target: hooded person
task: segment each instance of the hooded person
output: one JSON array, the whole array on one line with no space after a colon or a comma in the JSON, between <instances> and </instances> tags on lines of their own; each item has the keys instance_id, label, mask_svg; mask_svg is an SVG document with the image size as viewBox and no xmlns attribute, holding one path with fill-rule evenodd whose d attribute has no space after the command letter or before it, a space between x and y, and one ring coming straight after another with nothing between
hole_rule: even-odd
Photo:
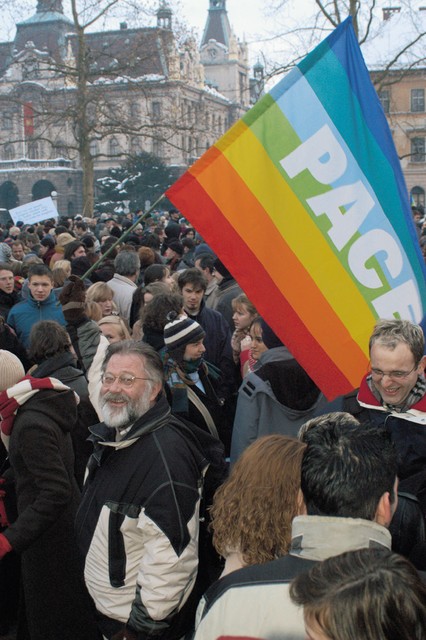
<instances>
[{"instance_id":1,"label":"hooded person","mask_svg":"<svg viewBox=\"0 0 426 640\"><path fill-rule=\"evenodd\" d=\"M68 387L55 378L35 378L25 373L21 363L16 356L6 351L0 351L0 391L1 439L8 452L10 467L4 475L12 476L15 484L18 517L0 533L0 559L13 550L21 556L21 576L27 626L31 640L44 640L56 638L90 640L97 637L90 601L83 582L80 562L74 538L73 526L80 495L74 476L74 456L71 438L71 432L76 422L78 396Z\"/></svg>"},{"instance_id":2,"label":"hooded person","mask_svg":"<svg viewBox=\"0 0 426 640\"><path fill-rule=\"evenodd\" d=\"M205 332L199 323L184 315L178 315L175 311L171 311L167 317L169 321L164 328L164 336L165 350L163 356L166 384L166 391L173 414L187 419L201 428L209 431L216 437L220 437L221 426L223 422L223 404L217 396L217 385L221 372L213 365L204 361L205 348L203 343Z\"/></svg>"},{"instance_id":3,"label":"hooded person","mask_svg":"<svg viewBox=\"0 0 426 640\"><path fill-rule=\"evenodd\" d=\"M245 449L260 436L275 434L297 437L298 430L303 423L312 418L325 400L319 389L267 323L261 319L262 339L267 349L261 355L253 372L245 377L239 390L231 444L231 463L234 463Z\"/></svg>"},{"instance_id":4,"label":"hooded person","mask_svg":"<svg viewBox=\"0 0 426 640\"><path fill-rule=\"evenodd\" d=\"M213 276L217 281L218 287L215 293L214 301L211 307L222 314L232 330L234 329L233 316L232 300L242 293L242 291L239 285L227 268L219 258L216 258L213 265Z\"/></svg>"}]
</instances>

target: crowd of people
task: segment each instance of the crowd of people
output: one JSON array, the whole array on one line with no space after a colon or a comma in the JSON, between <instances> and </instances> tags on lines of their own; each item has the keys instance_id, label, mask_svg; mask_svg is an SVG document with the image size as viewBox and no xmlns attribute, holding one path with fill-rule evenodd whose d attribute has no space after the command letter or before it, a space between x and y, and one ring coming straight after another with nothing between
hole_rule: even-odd
<instances>
[{"instance_id":1,"label":"crowd of people","mask_svg":"<svg viewBox=\"0 0 426 640\"><path fill-rule=\"evenodd\" d=\"M400 319L381 319L372 330L369 344L370 366L358 388L329 402L212 250L175 209L140 219L131 214L51 219L35 225L7 225L0 232L0 637L11 631L15 640L166 640L223 638L341 640L426 638L426 417L425 338L422 326ZM417 219L422 247L426 231Z\"/></svg>"}]
</instances>

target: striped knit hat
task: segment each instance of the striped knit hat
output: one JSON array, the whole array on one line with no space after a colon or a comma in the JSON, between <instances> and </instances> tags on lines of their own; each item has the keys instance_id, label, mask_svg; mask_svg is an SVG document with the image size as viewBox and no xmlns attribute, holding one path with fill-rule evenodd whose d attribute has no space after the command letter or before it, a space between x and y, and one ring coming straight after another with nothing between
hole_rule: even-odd
<instances>
[{"instance_id":1,"label":"striped knit hat","mask_svg":"<svg viewBox=\"0 0 426 640\"><path fill-rule=\"evenodd\" d=\"M164 328L164 342L170 352L184 347L189 344L197 342L205 337L205 332L201 326L195 321L184 315L177 316L176 312L171 311L166 318L170 321Z\"/></svg>"}]
</instances>

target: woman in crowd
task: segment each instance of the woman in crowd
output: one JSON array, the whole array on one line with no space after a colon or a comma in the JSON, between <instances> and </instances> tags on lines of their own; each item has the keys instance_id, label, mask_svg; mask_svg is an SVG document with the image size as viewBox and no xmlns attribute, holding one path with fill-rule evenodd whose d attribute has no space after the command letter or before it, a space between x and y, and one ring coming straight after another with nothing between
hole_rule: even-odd
<instances>
[{"instance_id":1,"label":"woman in crowd","mask_svg":"<svg viewBox=\"0 0 426 640\"><path fill-rule=\"evenodd\" d=\"M86 292L86 302L96 302L101 308L103 317L111 315L116 311L116 307L113 301L114 293L110 286L105 282L98 282L91 285Z\"/></svg>"},{"instance_id":2,"label":"woman in crowd","mask_svg":"<svg viewBox=\"0 0 426 640\"><path fill-rule=\"evenodd\" d=\"M309 640L421 640L425 639L426 623L426 587L410 562L403 557L386 549L369 549L368 548L344 553L315 564L309 572L299 575L293 582L290 592L293 602L304 608L305 629Z\"/></svg>"},{"instance_id":3,"label":"woman in crowd","mask_svg":"<svg viewBox=\"0 0 426 640\"><path fill-rule=\"evenodd\" d=\"M288 553L291 540L291 523L294 517L305 512L300 486L302 458L306 445L290 437L278 435L272 435L260 438L246 449L233 468L229 478L216 492L211 510L213 537L213 543L217 551L226 561L223 575L248 565L264 563Z\"/></svg>"},{"instance_id":4,"label":"woman in crowd","mask_svg":"<svg viewBox=\"0 0 426 640\"><path fill-rule=\"evenodd\" d=\"M250 366L254 371L256 368L256 364L259 360L263 353L264 353L269 349L266 345L263 340L262 327L262 321L260 317L255 318L250 326L249 333L250 338L251 342L249 353L249 358Z\"/></svg>"},{"instance_id":5,"label":"woman in crowd","mask_svg":"<svg viewBox=\"0 0 426 640\"><path fill-rule=\"evenodd\" d=\"M144 298L145 303L141 311L141 318L140 322L141 332L141 339L152 346L159 352L164 346L164 328L168 322L167 315L173 311L178 315L183 314L183 300L181 295L170 293L167 287L164 283L153 283L145 288ZM134 332L133 337L137 339Z\"/></svg>"},{"instance_id":6,"label":"woman in crowd","mask_svg":"<svg viewBox=\"0 0 426 640\"><path fill-rule=\"evenodd\" d=\"M178 311L171 311L167 318L168 322L164 328L164 342L167 349L163 352L166 387L166 391L173 414L187 419L194 424L218 437L223 441L225 423L223 413L223 405L217 394L217 384L220 373L216 367L204 361L205 348L203 344L205 333L202 327L195 321L184 315L180 315ZM149 306L150 311L159 296ZM180 295L176 297L177 302L182 302Z\"/></svg>"},{"instance_id":7,"label":"woman in crowd","mask_svg":"<svg viewBox=\"0 0 426 640\"><path fill-rule=\"evenodd\" d=\"M231 343L233 351L234 362L240 365L241 376L243 377L253 370L255 362L250 353L251 344L252 342L249 333L249 331L254 319L258 316L256 309L243 292L232 300L233 318L235 329L233 334Z\"/></svg>"},{"instance_id":8,"label":"woman in crowd","mask_svg":"<svg viewBox=\"0 0 426 640\"><path fill-rule=\"evenodd\" d=\"M175 287L175 282L170 273L170 269L165 265L156 264L152 264L146 268L144 275L144 285L146 286L154 282L165 282L169 286L172 291Z\"/></svg>"},{"instance_id":9,"label":"woman in crowd","mask_svg":"<svg viewBox=\"0 0 426 640\"><path fill-rule=\"evenodd\" d=\"M71 435L74 447L75 459L74 463L75 475L80 488L82 488L86 463L92 451L92 445L87 442L89 434L88 428L98 421L97 415L89 399L87 380L82 370L76 367L76 359L71 350L71 342L66 329L54 321L47 320L36 323L31 330L29 352L30 360L37 364L31 371L31 375L36 378L53 377L59 380L76 392L79 397L78 410L78 419Z\"/></svg>"},{"instance_id":10,"label":"woman in crowd","mask_svg":"<svg viewBox=\"0 0 426 640\"><path fill-rule=\"evenodd\" d=\"M110 344L124 340L130 339L131 337L129 330L126 325L126 324L122 318L116 315L110 315L104 317L97 323L102 333L108 340Z\"/></svg>"}]
</instances>

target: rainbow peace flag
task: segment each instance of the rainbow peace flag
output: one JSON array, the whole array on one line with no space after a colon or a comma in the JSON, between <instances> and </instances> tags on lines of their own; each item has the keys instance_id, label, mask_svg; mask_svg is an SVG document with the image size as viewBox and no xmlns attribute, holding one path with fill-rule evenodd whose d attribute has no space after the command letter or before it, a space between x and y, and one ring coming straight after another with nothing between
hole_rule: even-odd
<instances>
[{"instance_id":1,"label":"rainbow peace flag","mask_svg":"<svg viewBox=\"0 0 426 640\"><path fill-rule=\"evenodd\" d=\"M368 368L368 338L377 319L399 317L420 323L426 311L425 264L419 248L404 181L388 125L361 54L350 19L347 19L270 92L266 95L184 174L167 192L167 196L196 228L229 269L258 310L326 395L331 398L356 388Z\"/></svg>"}]
</instances>

